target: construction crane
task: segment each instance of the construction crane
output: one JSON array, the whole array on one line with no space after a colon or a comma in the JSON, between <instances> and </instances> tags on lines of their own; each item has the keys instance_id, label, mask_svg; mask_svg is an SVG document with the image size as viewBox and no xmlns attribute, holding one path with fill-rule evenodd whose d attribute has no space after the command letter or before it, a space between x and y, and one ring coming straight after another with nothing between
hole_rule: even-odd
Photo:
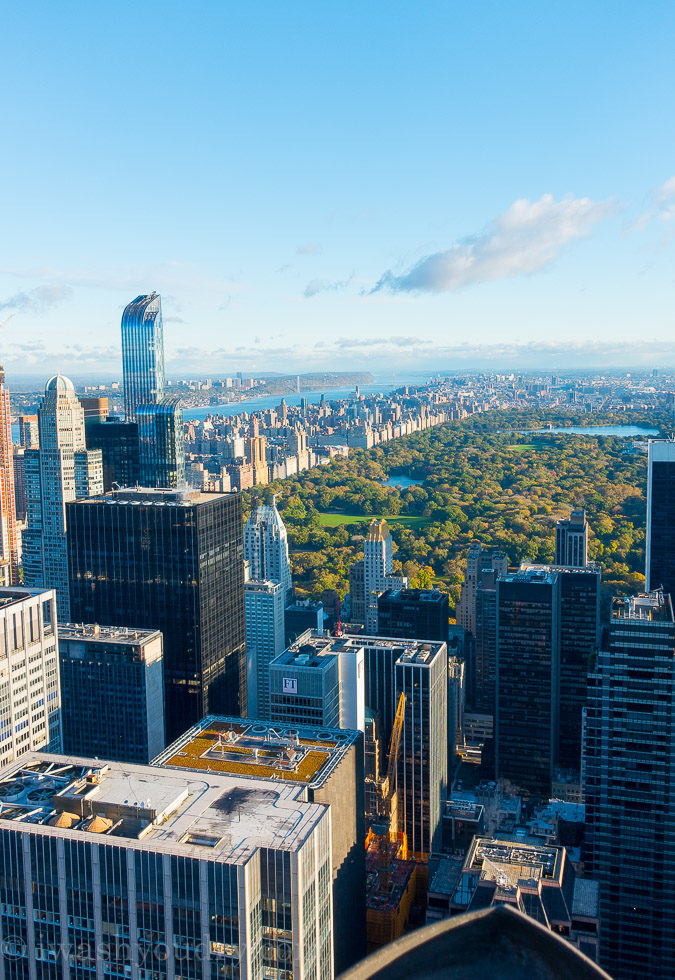
<instances>
[{"instance_id":1,"label":"construction crane","mask_svg":"<svg viewBox=\"0 0 675 980\"><path fill-rule=\"evenodd\" d=\"M396 773L404 719L406 698L405 693L400 694L391 735L389 749L387 770L384 776L377 781L378 799L377 809L379 821L389 824L389 829L395 833L397 829L397 807L394 800L396 785Z\"/></svg>"}]
</instances>

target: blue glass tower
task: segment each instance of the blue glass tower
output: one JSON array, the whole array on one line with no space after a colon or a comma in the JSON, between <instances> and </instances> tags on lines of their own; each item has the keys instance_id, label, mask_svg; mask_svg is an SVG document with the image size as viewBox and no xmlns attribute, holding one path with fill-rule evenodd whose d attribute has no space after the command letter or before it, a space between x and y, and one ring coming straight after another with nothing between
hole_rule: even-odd
<instances>
[{"instance_id":1,"label":"blue glass tower","mask_svg":"<svg viewBox=\"0 0 675 980\"><path fill-rule=\"evenodd\" d=\"M136 417L138 421L140 482L142 486L153 488L180 488L185 482L185 469L182 407L176 397L163 397L155 404L141 404L136 407Z\"/></svg>"},{"instance_id":2,"label":"blue glass tower","mask_svg":"<svg viewBox=\"0 0 675 980\"><path fill-rule=\"evenodd\" d=\"M164 396L164 353L161 299L158 293L154 291L150 294L137 296L124 310L121 325L125 412L128 421L137 421L137 406L157 403Z\"/></svg>"}]
</instances>

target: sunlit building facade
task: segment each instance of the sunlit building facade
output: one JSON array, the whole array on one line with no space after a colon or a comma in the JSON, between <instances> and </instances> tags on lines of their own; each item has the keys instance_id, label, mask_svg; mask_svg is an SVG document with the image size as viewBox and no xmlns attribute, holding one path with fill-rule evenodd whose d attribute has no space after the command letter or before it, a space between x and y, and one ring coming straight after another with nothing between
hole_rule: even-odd
<instances>
[{"instance_id":1,"label":"sunlit building facade","mask_svg":"<svg viewBox=\"0 0 675 980\"><path fill-rule=\"evenodd\" d=\"M5 386L5 377L4 370L0 365L0 587L18 583L19 555L19 544L16 520L16 512L10 402L9 393Z\"/></svg>"},{"instance_id":2,"label":"sunlit building facade","mask_svg":"<svg viewBox=\"0 0 675 980\"><path fill-rule=\"evenodd\" d=\"M157 292L135 297L124 310L121 325L125 415L128 421L136 421L138 405L155 404L164 396L164 349L161 298Z\"/></svg>"}]
</instances>

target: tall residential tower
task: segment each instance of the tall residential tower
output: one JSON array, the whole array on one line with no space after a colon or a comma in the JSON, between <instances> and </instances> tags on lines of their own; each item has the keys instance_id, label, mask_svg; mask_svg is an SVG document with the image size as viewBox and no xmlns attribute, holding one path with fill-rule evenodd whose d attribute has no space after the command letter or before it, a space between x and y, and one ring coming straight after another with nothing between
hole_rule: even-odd
<instances>
[{"instance_id":1,"label":"tall residential tower","mask_svg":"<svg viewBox=\"0 0 675 980\"><path fill-rule=\"evenodd\" d=\"M71 381L61 374L48 380L39 412L39 450L26 450L27 529L23 532L23 564L25 585L35 588L52 588L56 589L58 614L61 621L70 619L66 527L66 504L71 501L95 496L103 492L101 450L87 450L85 442L84 412Z\"/></svg>"},{"instance_id":2,"label":"tall residential tower","mask_svg":"<svg viewBox=\"0 0 675 980\"><path fill-rule=\"evenodd\" d=\"M646 590L663 589L666 594L675 596L675 442L655 441L649 443L648 464L648 490L646 546Z\"/></svg>"},{"instance_id":3,"label":"tall residential tower","mask_svg":"<svg viewBox=\"0 0 675 980\"><path fill-rule=\"evenodd\" d=\"M5 379L4 370L0 365L0 585L18 584L19 547L18 534L16 523L16 513L10 404L9 393L4 384Z\"/></svg>"},{"instance_id":4,"label":"tall residential tower","mask_svg":"<svg viewBox=\"0 0 675 980\"><path fill-rule=\"evenodd\" d=\"M154 292L136 297L124 310L121 324L125 414L128 421L136 421L137 406L144 404L155 404L164 396L164 350L161 299L158 293Z\"/></svg>"}]
</instances>

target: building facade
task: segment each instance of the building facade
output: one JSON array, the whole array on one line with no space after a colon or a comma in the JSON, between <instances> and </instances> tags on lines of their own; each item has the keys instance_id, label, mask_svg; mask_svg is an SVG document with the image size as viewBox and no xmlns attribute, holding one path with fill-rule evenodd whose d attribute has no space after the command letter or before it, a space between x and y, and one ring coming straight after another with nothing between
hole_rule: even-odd
<instances>
[{"instance_id":1,"label":"building facade","mask_svg":"<svg viewBox=\"0 0 675 980\"><path fill-rule=\"evenodd\" d=\"M602 927L601 962L616 980L644 977L675 978L675 907L670 899L675 889L675 627L670 597L659 591L613 601L608 641L600 652L589 682L589 703L586 713L584 743L584 786L586 813L584 864L600 884L600 912Z\"/></svg>"},{"instance_id":2,"label":"building facade","mask_svg":"<svg viewBox=\"0 0 675 980\"><path fill-rule=\"evenodd\" d=\"M388 589L378 597L378 634L382 636L415 639L421 639L448 642L449 600L448 594L435 589Z\"/></svg>"},{"instance_id":3,"label":"building facade","mask_svg":"<svg viewBox=\"0 0 675 980\"><path fill-rule=\"evenodd\" d=\"M281 583L285 596L284 606L288 605L292 600L292 581L286 529L278 511L274 494L268 494L263 502L258 501L252 508L244 529L244 558L249 564L250 579L255 580Z\"/></svg>"},{"instance_id":4,"label":"building facade","mask_svg":"<svg viewBox=\"0 0 675 980\"><path fill-rule=\"evenodd\" d=\"M59 677L56 600L54 590L34 590L16 587L0 589L0 770L28 752L41 749L61 751L61 701Z\"/></svg>"},{"instance_id":5,"label":"building facade","mask_svg":"<svg viewBox=\"0 0 675 980\"><path fill-rule=\"evenodd\" d=\"M532 566L502 577L497 582L497 634L495 748L497 778L509 779L521 792L543 795L549 794L556 760L559 724L559 574L546 567Z\"/></svg>"},{"instance_id":6,"label":"building facade","mask_svg":"<svg viewBox=\"0 0 675 980\"><path fill-rule=\"evenodd\" d=\"M11 429L11 418L9 392L6 388L4 368L0 365L0 586L18 585L19 577L19 541L15 497L14 462Z\"/></svg>"},{"instance_id":7,"label":"building facade","mask_svg":"<svg viewBox=\"0 0 675 980\"><path fill-rule=\"evenodd\" d=\"M62 713L63 753L147 765L165 748L163 653L163 638L159 630L138 630L121 627L61 623L58 628Z\"/></svg>"},{"instance_id":8,"label":"building facade","mask_svg":"<svg viewBox=\"0 0 675 980\"><path fill-rule=\"evenodd\" d=\"M661 588L672 597L675 592L675 442L656 441L649 443L648 464L647 525L646 534L646 587L648 591Z\"/></svg>"},{"instance_id":9,"label":"building facade","mask_svg":"<svg viewBox=\"0 0 675 980\"><path fill-rule=\"evenodd\" d=\"M366 632L372 635L378 633L378 597L388 589L398 590L407 588L408 582L406 577L393 575L393 555L392 540L386 521L374 519L371 523L364 544L364 596Z\"/></svg>"},{"instance_id":10,"label":"building facade","mask_svg":"<svg viewBox=\"0 0 675 980\"><path fill-rule=\"evenodd\" d=\"M447 792L448 776L448 667L447 648L445 644L433 645L429 643L403 652L395 664L396 691L405 694L405 712L397 770L397 786L400 829L406 833L409 852L419 859L426 860L431 852L438 849L442 835L441 816Z\"/></svg>"},{"instance_id":11,"label":"building facade","mask_svg":"<svg viewBox=\"0 0 675 980\"><path fill-rule=\"evenodd\" d=\"M289 784L298 792L298 799L312 798L313 802L331 811L331 853L329 883L332 879L333 934L335 971L338 975L365 955L365 848L363 735L358 732L296 725L290 726L245 719L208 717L166 750L154 763L178 769L193 779L202 778L207 771L220 775L230 775L240 782L242 796L261 779L266 780L269 787L282 793ZM275 922L264 919L266 937L273 943ZM271 971L281 968L281 963L272 961L267 976L281 976ZM290 913L277 905L276 912Z\"/></svg>"},{"instance_id":12,"label":"building facade","mask_svg":"<svg viewBox=\"0 0 675 980\"><path fill-rule=\"evenodd\" d=\"M164 396L164 350L161 299L157 292L145 295L140 295L127 305L123 313L121 327L125 414L127 421L136 421L137 405L156 404Z\"/></svg>"},{"instance_id":13,"label":"building facade","mask_svg":"<svg viewBox=\"0 0 675 980\"><path fill-rule=\"evenodd\" d=\"M250 716L265 719L270 719L270 664L285 648L284 590L280 582L260 581L247 581L244 585L247 670L247 709Z\"/></svg>"},{"instance_id":14,"label":"building facade","mask_svg":"<svg viewBox=\"0 0 675 980\"><path fill-rule=\"evenodd\" d=\"M98 498L68 504L69 533L68 538L72 620L111 626L133 623L134 627L160 629L164 637L164 667L167 740L172 739L213 709L242 713L246 703L246 665L241 501L239 495L139 488L115 491Z\"/></svg>"},{"instance_id":15,"label":"building facade","mask_svg":"<svg viewBox=\"0 0 675 980\"><path fill-rule=\"evenodd\" d=\"M331 814L328 806L305 801L302 786L262 779L244 780L214 773L199 773L199 794L193 795L195 772L33 753L0 786L0 918L3 940L3 975L8 980L33 976L90 980L106 975L158 980L201 980L205 977L304 980L330 980L334 977L331 872Z\"/></svg>"},{"instance_id":16,"label":"building facade","mask_svg":"<svg viewBox=\"0 0 675 980\"><path fill-rule=\"evenodd\" d=\"M478 542L473 542L469 548L466 572L457 609L457 624L474 636L476 629L476 594L478 589L483 582L485 572L490 576L488 584L493 584L496 578L506 574L508 569L508 560L506 555L501 552L491 549L486 549Z\"/></svg>"},{"instance_id":17,"label":"building facade","mask_svg":"<svg viewBox=\"0 0 675 980\"><path fill-rule=\"evenodd\" d=\"M138 423L126 421L116 417L108 417L105 421L99 420L93 421L87 426L86 433L87 446L91 449L101 450L104 492L108 492L116 487L132 487L140 484L139 436Z\"/></svg>"},{"instance_id":18,"label":"building facade","mask_svg":"<svg viewBox=\"0 0 675 980\"><path fill-rule=\"evenodd\" d=\"M185 467L183 417L182 408L177 398L164 396L154 404L140 404L136 407L139 441L139 482L144 486L162 488L182 488L185 484Z\"/></svg>"},{"instance_id":19,"label":"building facade","mask_svg":"<svg viewBox=\"0 0 675 980\"><path fill-rule=\"evenodd\" d=\"M588 538L588 525L584 508L572 511L569 519L560 519L556 525L555 560L554 565L559 566L581 568L587 566Z\"/></svg>"},{"instance_id":20,"label":"building facade","mask_svg":"<svg viewBox=\"0 0 675 980\"><path fill-rule=\"evenodd\" d=\"M27 527L23 534L23 566L25 583L32 588L55 588L59 617L64 621L70 619L67 548L67 519L66 506L69 502L103 493L101 451L86 449L83 409L68 378L58 375L48 381L38 414L40 448L26 451Z\"/></svg>"}]
</instances>

